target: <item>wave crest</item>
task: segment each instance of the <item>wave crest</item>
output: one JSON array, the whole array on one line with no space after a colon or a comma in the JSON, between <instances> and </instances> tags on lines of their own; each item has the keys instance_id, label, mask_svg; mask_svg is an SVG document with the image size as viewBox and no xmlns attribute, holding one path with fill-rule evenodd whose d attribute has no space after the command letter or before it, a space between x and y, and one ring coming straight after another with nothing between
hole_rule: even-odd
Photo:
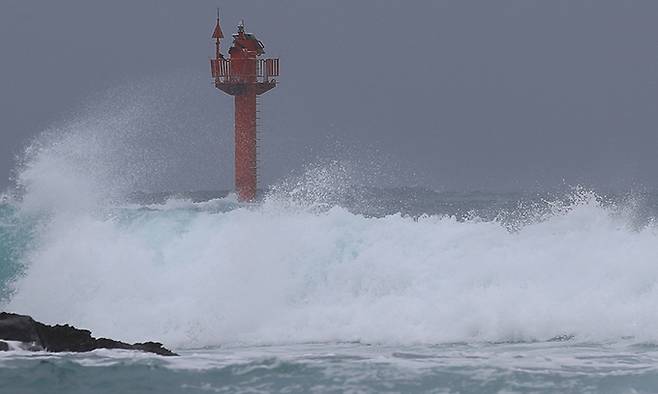
<instances>
[{"instance_id":1,"label":"wave crest","mask_svg":"<svg viewBox=\"0 0 658 394\"><path fill-rule=\"evenodd\" d=\"M320 211L286 208L275 202L236 207L234 201L219 201L193 209L175 204L161 211L123 208L110 217L99 218L88 215L52 219L40 237L36 248L26 256L27 265L7 307L49 322L71 322L103 335L133 341L157 338L176 346L189 347L235 342L276 343L319 341L355 341L388 343L474 341L543 340L565 333L589 340L627 336L654 341L658 317L652 312L658 299L658 244L654 225L633 230L628 217L609 209L592 193L580 193L571 204L558 204L552 213L512 231L502 222L441 216L410 217L399 214L370 218L337 206Z\"/></svg>"}]
</instances>

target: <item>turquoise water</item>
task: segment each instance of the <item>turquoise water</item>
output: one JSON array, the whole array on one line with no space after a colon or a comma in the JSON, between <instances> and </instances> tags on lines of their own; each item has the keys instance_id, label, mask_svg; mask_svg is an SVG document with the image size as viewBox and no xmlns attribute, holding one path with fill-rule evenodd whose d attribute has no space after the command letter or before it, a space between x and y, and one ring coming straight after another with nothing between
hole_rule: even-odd
<instances>
[{"instance_id":1,"label":"turquoise water","mask_svg":"<svg viewBox=\"0 0 658 394\"><path fill-rule=\"evenodd\" d=\"M36 220L24 217L20 217L12 205L0 203L0 301L6 301L11 293L10 283L17 278L21 271L22 258L30 246L37 224Z\"/></svg>"},{"instance_id":2,"label":"turquoise water","mask_svg":"<svg viewBox=\"0 0 658 394\"><path fill-rule=\"evenodd\" d=\"M521 392L546 393L631 393L654 392L658 384L658 349L651 345L622 343L612 344L570 344L539 343L535 344L466 344L419 346L367 346L356 344L316 344L260 347L256 346L183 351L181 358L171 359L118 352L100 351L85 355L7 355L0 357L0 377L7 392L18 393L46 392L51 393L167 393L344 392L516 393Z\"/></svg>"}]
</instances>

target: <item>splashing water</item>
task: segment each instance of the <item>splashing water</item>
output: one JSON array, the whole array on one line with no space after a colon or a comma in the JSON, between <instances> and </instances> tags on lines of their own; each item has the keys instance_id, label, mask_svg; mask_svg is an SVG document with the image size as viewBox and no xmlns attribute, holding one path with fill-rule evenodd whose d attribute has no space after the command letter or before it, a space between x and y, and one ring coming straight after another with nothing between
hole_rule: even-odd
<instances>
[{"instance_id":1,"label":"splashing water","mask_svg":"<svg viewBox=\"0 0 658 394\"><path fill-rule=\"evenodd\" d=\"M563 337L602 344L623 339L651 343L658 340L656 305L658 301L658 240L651 210L644 212L641 200L610 199L582 189L554 198L480 193L438 193L413 189L365 189L353 164L339 160L308 168L303 175L276 184L259 204L239 204L232 195L200 202L172 197L162 204L128 202L127 195L152 173L142 160L134 161L138 147L128 148L141 119L129 110L98 127L94 122L76 122L63 133L53 130L30 147L16 179L20 190L0 202L0 299L3 309L21 312L50 323L65 322L92 329L95 335L130 341L159 340L178 349L220 346L359 342L390 348L454 343L531 342ZM658 202L649 195L648 206Z\"/></svg>"},{"instance_id":2,"label":"splashing water","mask_svg":"<svg viewBox=\"0 0 658 394\"><path fill-rule=\"evenodd\" d=\"M22 275L13 283L7 309L28 313L50 322L65 321L92 328L100 334L135 341L156 337L181 348L233 343L285 343L343 341L378 343L437 343L461 341L539 341L562 335L574 335L586 340L605 340L628 336L655 341L658 317L649 312L658 300L656 285L658 277L656 231L652 224L636 231L625 216L614 213L591 193L578 193L568 205L553 204L552 212L511 232L502 221L439 215L406 216L398 213L379 217L364 216L334 205L318 211L316 200L306 209L297 202L292 205L279 194L257 205L241 206L228 198L196 203L173 200L163 206L116 206L101 212L58 210L42 223L30 247L20 259Z\"/></svg>"}]
</instances>

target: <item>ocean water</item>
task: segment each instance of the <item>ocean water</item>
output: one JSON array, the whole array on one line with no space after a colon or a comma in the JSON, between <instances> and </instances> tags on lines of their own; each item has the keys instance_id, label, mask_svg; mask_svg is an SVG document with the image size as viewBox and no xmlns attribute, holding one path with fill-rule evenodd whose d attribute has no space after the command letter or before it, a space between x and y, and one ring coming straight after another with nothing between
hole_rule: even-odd
<instances>
[{"instance_id":1,"label":"ocean water","mask_svg":"<svg viewBox=\"0 0 658 394\"><path fill-rule=\"evenodd\" d=\"M225 193L154 194L134 193L121 202L106 203L94 209L49 201L36 202L29 189L22 199L5 196L0 209L0 294L3 310L29 314L47 323L69 323L92 330L94 334L129 341L159 340L182 355L174 359L121 351L98 351L88 354L0 353L0 393L250 392L574 392L645 393L658 391L658 236L653 220L658 200L653 194L603 195L578 188L563 194L441 193L418 189L364 189L309 200L305 184L287 191L271 190L256 204L241 204Z\"/></svg>"},{"instance_id":2,"label":"ocean water","mask_svg":"<svg viewBox=\"0 0 658 394\"><path fill-rule=\"evenodd\" d=\"M93 334L130 342L156 340L182 355L170 358L132 352L100 350L86 354L0 352L0 393L252 393L256 392L615 393L658 393L658 195L646 192L612 193L575 186L548 193L445 192L418 188L378 188L368 183L371 170L344 160L325 161L269 186L255 203L241 204L229 192L143 193L151 181L168 178L166 148L149 149L138 141L148 123L140 114L144 107L131 104L126 112L112 113L112 106L45 133L30 144L16 166L12 188L0 196L0 310L28 314L48 324L66 323L92 330ZM147 146L167 140L152 133Z\"/></svg>"}]
</instances>

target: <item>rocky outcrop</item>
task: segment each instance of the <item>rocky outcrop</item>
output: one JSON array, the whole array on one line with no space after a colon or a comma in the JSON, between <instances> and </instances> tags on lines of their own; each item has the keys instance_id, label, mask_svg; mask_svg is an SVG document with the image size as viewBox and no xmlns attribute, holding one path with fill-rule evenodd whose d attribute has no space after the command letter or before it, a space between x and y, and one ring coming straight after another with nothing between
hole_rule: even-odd
<instances>
[{"instance_id":1,"label":"rocky outcrop","mask_svg":"<svg viewBox=\"0 0 658 394\"><path fill-rule=\"evenodd\" d=\"M175 356L176 354L165 348L159 342L150 342L130 344L105 338L94 338L89 330L78 329L69 325L59 325L51 326L36 321L29 316L1 312L0 317L0 340L15 341L31 344L31 349L43 350L51 352L86 352L98 349L117 349L134 350L152 353L165 356ZM6 343L0 341L0 350L9 350L3 348L2 343Z\"/></svg>"}]
</instances>

